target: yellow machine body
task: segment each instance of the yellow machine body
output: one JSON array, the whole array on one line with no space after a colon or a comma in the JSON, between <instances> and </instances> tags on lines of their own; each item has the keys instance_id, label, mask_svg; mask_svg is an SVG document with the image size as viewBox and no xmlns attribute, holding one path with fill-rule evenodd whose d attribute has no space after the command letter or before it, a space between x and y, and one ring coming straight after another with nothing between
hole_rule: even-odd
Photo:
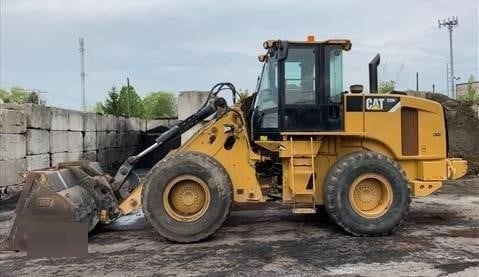
<instances>
[{"instance_id":1,"label":"yellow machine body","mask_svg":"<svg viewBox=\"0 0 479 277\"><path fill-rule=\"evenodd\" d=\"M283 204L294 204L295 195L301 197L301 203L323 204L323 181L331 166L339 159L349 153L364 150L380 153L396 161L405 171L413 197L426 196L441 188L443 181L460 178L466 174L467 164L465 160L447 158L447 137L442 106L436 102L412 96L396 95L346 94L344 104L344 132L282 132L282 141L263 140L254 142L269 152L276 153L281 158L283 173ZM247 129L246 120L238 104L218 119L207 122L187 141L178 149L174 150L170 154L186 151L201 152L214 158L224 167L231 179L233 186L234 202L265 202L268 198L263 191L269 185L257 177L255 163L265 158L259 153L252 150ZM388 111L367 112L368 103L392 98L397 99L398 106ZM140 188L123 202L124 212L128 212L137 207L141 200ZM361 111L346 112L350 97L359 98L364 107ZM234 137L234 143L229 150L225 145L229 137ZM307 188L309 182L313 182L313 187Z\"/></svg>"},{"instance_id":2,"label":"yellow machine body","mask_svg":"<svg viewBox=\"0 0 479 277\"><path fill-rule=\"evenodd\" d=\"M467 163L462 159L447 159L447 137L442 106L436 102L411 96L397 95L387 97L400 99L397 109L384 112L365 112L344 112L345 132L298 132L282 133L283 141L256 141L255 143L272 152L276 152L282 161L283 171L283 203L292 203L292 195L305 193L310 178L314 175L314 199L316 204L322 204L323 180L329 169L336 160L349 153L362 150L367 150L383 154L398 162L405 172L410 184L413 196L427 196L441 187L443 181L463 177L467 170ZM247 121L243 117L239 119L240 110L236 108L236 112L229 112L220 119L206 125L177 151L198 151L212 156L224 166L232 180L234 188L234 200L238 202L255 201L265 201L266 197L261 192L261 183L256 177L255 164L262 156L252 151L248 140L247 127L241 123ZM361 98L366 109L366 99L384 99L385 95L362 95L345 95L344 105L347 105L349 97ZM236 142L230 150L225 149L224 144L229 136L235 136ZM233 133L225 133L224 128L231 128Z\"/></svg>"}]
</instances>

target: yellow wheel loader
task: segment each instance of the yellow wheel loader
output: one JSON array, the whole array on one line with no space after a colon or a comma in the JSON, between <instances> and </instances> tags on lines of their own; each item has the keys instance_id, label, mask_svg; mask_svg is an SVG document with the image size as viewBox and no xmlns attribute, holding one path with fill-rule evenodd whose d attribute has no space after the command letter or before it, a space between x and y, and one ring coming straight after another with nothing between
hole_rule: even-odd
<instances>
[{"instance_id":1,"label":"yellow wheel loader","mask_svg":"<svg viewBox=\"0 0 479 277\"><path fill-rule=\"evenodd\" d=\"M343 89L342 55L352 47L349 40L337 39L322 41L310 37L305 41L267 40L263 45L266 53L258 57L263 66L255 93L250 97L236 101L237 92L231 83L220 83L212 88L207 101L197 112L159 136L155 143L137 155L128 158L119 169L115 176L106 175L96 163L83 161L59 164L56 168L29 172L16 211L16 217L11 231L2 244L3 249L18 250L28 236L22 227L25 222L49 218L87 224L90 231L98 224L107 224L142 207L146 219L160 235L174 242L196 242L208 238L218 230L229 215L233 202L252 203L278 201L291 208L293 213L308 214L323 209L334 222L348 233L357 236L378 236L393 233L406 219L412 197L426 196L438 190L445 180L460 178L466 174L467 162L461 159L447 157L447 131L444 109L439 103L398 92L378 95L377 80L377 67L381 59L378 54L369 64L369 93L364 93L362 85L352 85L348 91ZM203 124L188 140L157 163L141 182L132 169L138 160L198 124ZM233 92L233 105L229 106L218 93L226 89Z\"/></svg>"}]
</instances>

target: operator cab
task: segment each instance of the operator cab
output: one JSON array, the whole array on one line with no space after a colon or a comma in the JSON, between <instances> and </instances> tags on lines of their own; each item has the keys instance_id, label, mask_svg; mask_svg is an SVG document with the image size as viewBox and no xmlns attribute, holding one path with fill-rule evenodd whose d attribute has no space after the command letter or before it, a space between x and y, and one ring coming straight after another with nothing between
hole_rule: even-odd
<instances>
[{"instance_id":1,"label":"operator cab","mask_svg":"<svg viewBox=\"0 0 479 277\"><path fill-rule=\"evenodd\" d=\"M343 130L342 107L343 80L342 65L342 50L348 51L351 47L350 40L338 40L316 41L311 35L307 41L298 42L290 41L266 41L263 45L268 54L259 57L260 61L264 63L262 72L257 85L257 94L253 103L251 121L253 141L262 140L280 140L280 132L337 131Z\"/></svg>"}]
</instances>

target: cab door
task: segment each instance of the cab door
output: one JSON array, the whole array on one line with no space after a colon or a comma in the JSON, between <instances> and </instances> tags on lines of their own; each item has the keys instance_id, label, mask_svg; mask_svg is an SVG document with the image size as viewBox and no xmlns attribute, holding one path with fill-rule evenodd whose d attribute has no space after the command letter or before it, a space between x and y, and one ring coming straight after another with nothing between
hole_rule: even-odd
<instances>
[{"instance_id":1,"label":"cab door","mask_svg":"<svg viewBox=\"0 0 479 277\"><path fill-rule=\"evenodd\" d=\"M319 76L319 70L317 66L317 61L319 54L319 48L310 46L289 46L287 58L281 62L280 73L281 78L280 83L282 109L281 110L281 126L283 131L293 131L300 130L305 131L318 129L321 125L320 118L320 112L317 91L319 84L317 76Z\"/></svg>"},{"instance_id":2,"label":"cab door","mask_svg":"<svg viewBox=\"0 0 479 277\"><path fill-rule=\"evenodd\" d=\"M337 57L337 54L341 55L341 47L333 45L318 45L314 46L310 45L290 45L287 58L280 63L279 70L280 81L279 82L281 107L280 112L281 130L286 132L295 131L337 131L342 130L342 61L341 56Z\"/></svg>"}]
</instances>

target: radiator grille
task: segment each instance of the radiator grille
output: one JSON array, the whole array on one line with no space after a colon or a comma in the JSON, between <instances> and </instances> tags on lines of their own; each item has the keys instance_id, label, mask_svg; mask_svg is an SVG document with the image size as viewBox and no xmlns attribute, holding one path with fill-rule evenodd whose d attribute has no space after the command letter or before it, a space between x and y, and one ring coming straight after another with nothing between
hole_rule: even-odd
<instances>
[{"instance_id":1,"label":"radiator grille","mask_svg":"<svg viewBox=\"0 0 479 277\"><path fill-rule=\"evenodd\" d=\"M402 108L401 113L401 128L402 150L402 154L405 156L411 156L418 155L418 112L416 109L408 108Z\"/></svg>"}]
</instances>

